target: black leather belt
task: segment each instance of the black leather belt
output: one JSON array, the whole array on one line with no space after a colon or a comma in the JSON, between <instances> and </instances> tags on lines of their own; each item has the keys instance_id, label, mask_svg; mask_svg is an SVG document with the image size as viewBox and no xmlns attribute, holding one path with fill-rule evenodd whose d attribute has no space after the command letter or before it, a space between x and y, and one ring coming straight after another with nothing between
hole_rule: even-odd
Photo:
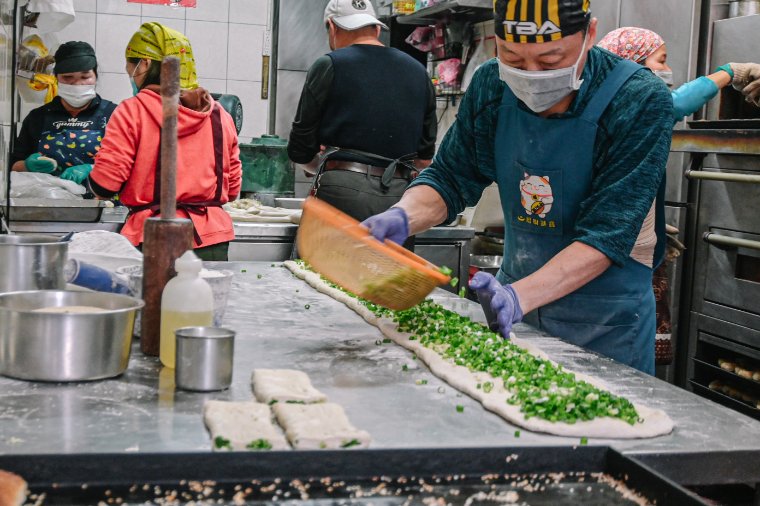
<instances>
[{"instance_id":1,"label":"black leather belt","mask_svg":"<svg viewBox=\"0 0 760 506\"><path fill-rule=\"evenodd\" d=\"M338 160L328 160L325 164L324 170L345 170L369 175L377 177L382 177L387 168L354 162ZM418 171L410 169L409 167L400 165L394 170L393 179L401 179L410 180L417 176Z\"/></svg>"}]
</instances>

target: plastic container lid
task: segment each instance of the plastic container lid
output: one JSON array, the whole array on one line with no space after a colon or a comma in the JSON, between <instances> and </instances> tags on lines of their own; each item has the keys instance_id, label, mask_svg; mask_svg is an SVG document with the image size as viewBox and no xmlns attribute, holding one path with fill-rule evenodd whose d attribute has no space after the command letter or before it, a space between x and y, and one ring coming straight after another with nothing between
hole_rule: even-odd
<instances>
[{"instance_id":1,"label":"plastic container lid","mask_svg":"<svg viewBox=\"0 0 760 506\"><path fill-rule=\"evenodd\" d=\"M175 269L178 273L182 272L192 274L198 274L202 268L202 262L192 250L187 250L185 253L175 260Z\"/></svg>"},{"instance_id":2,"label":"plastic container lid","mask_svg":"<svg viewBox=\"0 0 760 506\"><path fill-rule=\"evenodd\" d=\"M251 146L264 146L279 147L283 147L287 146L288 142L287 140L283 139L276 135L263 135L259 138L253 138L248 145Z\"/></svg>"}]
</instances>

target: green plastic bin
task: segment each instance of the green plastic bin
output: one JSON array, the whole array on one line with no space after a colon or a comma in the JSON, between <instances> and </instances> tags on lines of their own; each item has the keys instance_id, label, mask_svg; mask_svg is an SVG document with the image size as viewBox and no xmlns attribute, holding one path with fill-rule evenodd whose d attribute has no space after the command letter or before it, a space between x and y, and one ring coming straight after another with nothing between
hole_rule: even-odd
<instances>
[{"instance_id":1,"label":"green plastic bin","mask_svg":"<svg viewBox=\"0 0 760 506\"><path fill-rule=\"evenodd\" d=\"M275 135L264 135L259 138L254 138L249 144L240 144L240 156L243 171L242 192L259 199L265 204L272 205L275 197L294 197L295 179L294 169L288 158L287 149L287 141Z\"/></svg>"}]
</instances>

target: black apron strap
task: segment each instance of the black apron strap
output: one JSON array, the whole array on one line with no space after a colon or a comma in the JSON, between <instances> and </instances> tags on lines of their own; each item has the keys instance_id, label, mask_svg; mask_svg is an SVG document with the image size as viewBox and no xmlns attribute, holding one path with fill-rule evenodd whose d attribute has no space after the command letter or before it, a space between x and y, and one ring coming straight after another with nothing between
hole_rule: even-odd
<instances>
[{"instance_id":1,"label":"black apron strap","mask_svg":"<svg viewBox=\"0 0 760 506\"><path fill-rule=\"evenodd\" d=\"M223 132L221 118L221 107L216 101L211 116L211 121L215 161L215 174L217 180L214 201L221 201L223 188L224 166L224 151Z\"/></svg>"}]
</instances>

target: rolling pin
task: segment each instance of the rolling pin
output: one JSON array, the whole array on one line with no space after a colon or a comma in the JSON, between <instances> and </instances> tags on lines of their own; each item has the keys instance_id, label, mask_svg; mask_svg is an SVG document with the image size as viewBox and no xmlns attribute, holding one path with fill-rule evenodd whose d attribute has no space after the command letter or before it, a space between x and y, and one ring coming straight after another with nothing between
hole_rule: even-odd
<instances>
[{"instance_id":1,"label":"rolling pin","mask_svg":"<svg viewBox=\"0 0 760 506\"><path fill-rule=\"evenodd\" d=\"M158 356L160 349L160 330L161 296L166 283L175 275L174 261L186 251L193 248L193 226L191 220L176 218L177 127L180 86L179 88L180 60L176 57L165 57L161 67L161 92L163 111L163 119L160 156L161 161L160 180L161 184L160 203L160 216L147 219L144 226L143 258L143 296L145 303L142 317L141 350L145 355Z\"/></svg>"}]
</instances>

